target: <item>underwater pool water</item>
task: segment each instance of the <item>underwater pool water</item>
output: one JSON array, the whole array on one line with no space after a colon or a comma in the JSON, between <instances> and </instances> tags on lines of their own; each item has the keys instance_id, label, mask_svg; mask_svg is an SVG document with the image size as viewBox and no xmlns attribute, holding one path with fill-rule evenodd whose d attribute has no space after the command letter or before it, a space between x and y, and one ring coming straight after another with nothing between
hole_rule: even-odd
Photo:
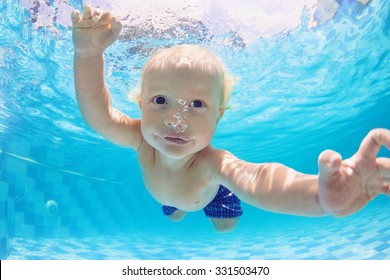
<instances>
[{"instance_id":1,"label":"underwater pool water","mask_svg":"<svg viewBox=\"0 0 390 280\"><path fill-rule=\"evenodd\" d=\"M172 223L161 213L161 206L145 191L134 151L111 144L90 129L83 120L77 106L73 85L73 51L71 39L70 13L74 8L81 9L83 1L17 1L3 0L0 5L0 249L1 259L390 259L390 199L381 195L358 213L346 218L305 218L266 212L244 204L244 213L236 230L226 234L216 233L202 211L191 213L180 223ZM353 0L327 1L330 8L324 10L304 5L304 1L241 1L240 6L233 1L172 1L163 5L154 0L147 4L112 1L90 1L92 5L112 9L125 25L119 40L106 53L106 76L115 107L134 117L141 116L138 107L127 95L139 87L142 66L150 55L159 48L184 43L206 45L224 60L231 73L239 78L231 99L232 109L227 111L218 126L212 145L230 151L240 158L252 162L279 162L306 173L317 174L317 156L325 149L334 149L347 158L353 154L368 131L377 127L390 128L390 37L390 1L372 0L365 6ZM390 156L389 150L382 149L379 156Z\"/></svg>"}]
</instances>

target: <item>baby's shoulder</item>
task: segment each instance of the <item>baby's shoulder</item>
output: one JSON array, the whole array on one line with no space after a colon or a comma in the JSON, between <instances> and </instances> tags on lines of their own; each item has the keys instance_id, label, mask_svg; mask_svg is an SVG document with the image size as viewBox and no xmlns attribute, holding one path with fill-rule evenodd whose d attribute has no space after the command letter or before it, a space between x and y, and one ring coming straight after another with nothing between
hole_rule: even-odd
<instances>
[{"instance_id":1,"label":"baby's shoulder","mask_svg":"<svg viewBox=\"0 0 390 280\"><path fill-rule=\"evenodd\" d=\"M210 146L203 150L200 159L204 164L208 166L208 168L214 169L217 168L219 169L220 167L227 158L234 157L233 154L225 150L220 149L216 149Z\"/></svg>"},{"instance_id":2,"label":"baby's shoulder","mask_svg":"<svg viewBox=\"0 0 390 280\"><path fill-rule=\"evenodd\" d=\"M204 175L208 177L211 181L217 184L221 184L225 179L223 174L225 174L226 170L230 170L236 161L237 159L233 154L225 150L217 149L211 148L213 147L209 147L204 150L200 159L200 169Z\"/></svg>"}]
</instances>

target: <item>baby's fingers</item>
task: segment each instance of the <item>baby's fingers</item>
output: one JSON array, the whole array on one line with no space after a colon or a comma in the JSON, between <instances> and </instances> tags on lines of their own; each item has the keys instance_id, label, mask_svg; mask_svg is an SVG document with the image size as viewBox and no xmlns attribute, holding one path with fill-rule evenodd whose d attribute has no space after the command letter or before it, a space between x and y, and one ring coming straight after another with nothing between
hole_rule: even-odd
<instances>
[{"instance_id":1,"label":"baby's fingers","mask_svg":"<svg viewBox=\"0 0 390 280\"><path fill-rule=\"evenodd\" d=\"M377 160L376 161L378 170L382 178L385 183L390 184L390 159L388 158L377 158Z\"/></svg>"},{"instance_id":2,"label":"baby's fingers","mask_svg":"<svg viewBox=\"0 0 390 280\"><path fill-rule=\"evenodd\" d=\"M105 12L101 15L100 20L99 22L104 25L106 25L110 20L112 16L111 12L107 11L108 12Z\"/></svg>"},{"instance_id":3,"label":"baby's fingers","mask_svg":"<svg viewBox=\"0 0 390 280\"><path fill-rule=\"evenodd\" d=\"M389 158L381 157L382 158L377 158L376 163L377 161L377 166L380 173L383 178L390 178L390 160Z\"/></svg>"},{"instance_id":4,"label":"baby's fingers","mask_svg":"<svg viewBox=\"0 0 390 280\"><path fill-rule=\"evenodd\" d=\"M390 196L390 159L388 158L377 158L376 162L377 164L377 168L380 174L382 182L383 182L382 185L381 192Z\"/></svg>"},{"instance_id":5,"label":"baby's fingers","mask_svg":"<svg viewBox=\"0 0 390 280\"><path fill-rule=\"evenodd\" d=\"M111 17L110 20L110 24L111 28L110 29L112 33L115 37L117 37L121 31L122 27L122 25L120 21L115 17Z\"/></svg>"},{"instance_id":6,"label":"baby's fingers","mask_svg":"<svg viewBox=\"0 0 390 280\"><path fill-rule=\"evenodd\" d=\"M99 22L102 16L100 9L95 9L93 12L92 20L95 22Z\"/></svg>"},{"instance_id":7,"label":"baby's fingers","mask_svg":"<svg viewBox=\"0 0 390 280\"><path fill-rule=\"evenodd\" d=\"M375 160L376 157L382 145L383 145L390 149L390 130L384 129L372 129L363 140L360 146L358 151L363 158L371 160Z\"/></svg>"},{"instance_id":8,"label":"baby's fingers","mask_svg":"<svg viewBox=\"0 0 390 280\"><path fill-rule=\"evenodd\" d=\"M386 195L390 196L390 184L386 183L388 184L384 183L382 186L381 192L384 194L388 194Z\"/></svg>"},{"instance_id":9,"label":"baby's fingers","mask_svg":"<svg viewBox=\"0 0 390 280\"><path fill-rule=\"evenodd\" d=\"M82 18L85 20L92 19L92 7L89 5L85 5L83 8L83 13Z\"/></svg>"},{"instance_id":10,"label":"baby's fingers","mask_svg":"<svg viewBox=\"0 0 390 280\"><path fill-rule=\"evenodd\" d=\"M334 151L330 150L324 150L320 155L318 160L319 174L321 180L327 181L327 177L328 178L337 172L340 168L342 162L342 158L341 155Z\"/></svg>"},{"instance_id":11,"label":"baby's fingers","mask_svg":"<svg viewBox=\"0 0 390 280\"><path fill-rule=\"evenodd\" d=\"M78 23L81 19L80 12L77 10L76 10L72 12L71 16L72 24L74 25Z\"/></svg>"}]
</instances>

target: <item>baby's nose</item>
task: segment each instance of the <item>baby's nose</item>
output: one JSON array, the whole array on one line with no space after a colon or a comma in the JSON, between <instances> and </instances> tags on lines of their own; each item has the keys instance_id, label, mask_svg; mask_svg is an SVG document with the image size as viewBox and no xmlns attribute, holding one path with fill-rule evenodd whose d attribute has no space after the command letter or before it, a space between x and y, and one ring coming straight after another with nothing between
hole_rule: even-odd
<instances>
[{"instance_id":1,"label":"baby's nose","mask_svg":"<svg viewBox=\"0 0 390 280\"><path fill-rule=\"evenodd\" d=\"M166 119L164 122L164 123L166 126L175 128L176 127L181 127L185 125L185 123L181 122L176 121L178 120L170 119Z\"/></svg>"},{"instance_id":2,"label":"baby's nose","mask_svg":"<svg viewBox=\"0 0 390 280\"><path fill-rule=\"evenodd\" d=\"M169 127L175 130L176 133L183 133L186 129L188 126L183 117L179 114L173 114L173 116L169 116L164 120L164 124L168 127Z\"/></svg>"}]
</instances>

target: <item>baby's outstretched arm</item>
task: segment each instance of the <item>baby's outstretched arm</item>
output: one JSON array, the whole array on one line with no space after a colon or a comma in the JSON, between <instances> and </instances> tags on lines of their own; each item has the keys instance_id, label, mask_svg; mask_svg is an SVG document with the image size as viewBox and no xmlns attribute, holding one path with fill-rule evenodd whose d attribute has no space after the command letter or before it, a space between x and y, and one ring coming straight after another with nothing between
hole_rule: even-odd
<instances>
[{"instance_id":1,"label":"baby's outstretched arm","mask_svg":"<svg viewBox=\"0 0 390 280\"><path fill-rule=\"evenodd\" d=\"M330 215L343 216L351 214L358 211L379 194L390 194L390 158L376 158L382 144L390 149L390 131L385 129L374 129L364 139L358 151L350 158L342 161L341 156L335 152L327 150L319 156L319 175L306 175L279 164L256 164L245 162L224 151L214 151L212 157L217 163L211 169L213 178L230 189L244 201L257 207L268 210L277 212L310 216Z\"/></svg>"},{"instance_id":2,"label":"baby's outstretched arm","mask_svg":"<svg viewBox=\"0 0 390 280\"><path fill-rule=\"evenodd\" d=\"M104 58L103 54L106 48L116 41L122 28L121 23L109 12L100 13L100 11L94 10L89 6L84 6L82 16L77 10L72 13L74 56L74 64L75 86L79 107L82 114L85 119L90 126L109 140L120 145L132 147L137 150L141 142L141 136L139 120L132 119L111 106L111 97L104 79Z\"/></svg>"},{"instance_id":3,"label":"baby's outstretched arm","mask_svg":"<svg viewBox=\"0 0 390 280\"><path fill-rule=\"evenodd\" d=\"M276 163L271 163L259 164L246 162L237 158L229 152L214 150L211 162L217 162L208 169L212 172L211 177L216 183L218 182L228 188L238 196L243 201L258 208L274 212L308 216L321 216L326 214L320 205L318 199L318 178L314 175L308 175L300 173L284 165Z\"/></svg>"}]
</instances>

